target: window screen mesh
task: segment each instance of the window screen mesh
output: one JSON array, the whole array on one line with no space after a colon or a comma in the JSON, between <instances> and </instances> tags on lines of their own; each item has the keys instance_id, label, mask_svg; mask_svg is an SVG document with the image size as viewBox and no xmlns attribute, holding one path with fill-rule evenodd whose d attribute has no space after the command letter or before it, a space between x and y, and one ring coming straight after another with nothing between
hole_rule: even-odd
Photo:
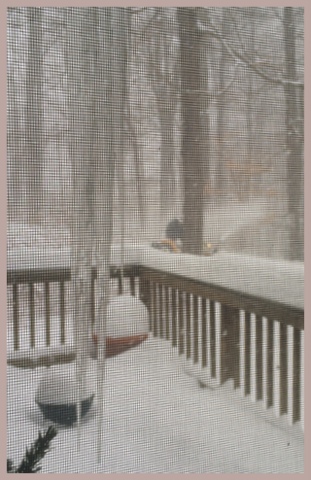
<instances>
[{"instance_id":1,"label":"window screen mesh","mask_svg":"<svg viewBox=\"0 0 311 480\"><path fill-rule=\"evenodd\" d=\"M234 8L9 8L7 12L7 177L8 191L7 386L7 454L17 468L30 445L54 423L58 431L40 465L43 473L268 473L303 472L304 377L303 282L303 206L304 13L302 8ZM115 314L108 309L115 300ZM82 412L75 407L82 401Z\"/></svg>"}]
</instances>

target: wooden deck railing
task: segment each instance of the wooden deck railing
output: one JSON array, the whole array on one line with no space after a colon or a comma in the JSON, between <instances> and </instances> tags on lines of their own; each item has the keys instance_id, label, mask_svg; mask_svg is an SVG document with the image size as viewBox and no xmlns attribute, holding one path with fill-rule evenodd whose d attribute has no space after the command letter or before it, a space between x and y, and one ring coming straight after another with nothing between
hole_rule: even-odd
<instances>
[{"instance_id":1,"label":"wooden deck railing","mask_svg":"<svg viewBox=\"0 0 311 480\"><path fill-rule=\"evenodd\" d=\"M70 281L71 275L69 267L50 267L46 268L22 269L7 270L8 298L8 363L23 368L33 368L72 361L75 357L75 352L72 344L73 340L73 333L71 317L72 309L70 297ZM111 266L110 274L115 293L122 294L124 288L134 296L137 289L138 268L134 265L125 267L123 272L124 278L122 283L120 269ZM95 268L92 269L91 290L92 300L91 305L90 330L94 326L96 313L96 283L97 273Z\"/></svg>"},{"instance_id":2,"label":"wooden deck railing","mask_svg":"<svg viewBox=\"0 0 311 480\"><path fill-rule=\"evenodd\" d=\"M304 308L290 301L286 303L269 298L215 283L197 279L181 273L178 268L165 268L143 265L141 258L136 265L129 265L125 268L126 288L132 295L139 295L150 310L150 328L154 336L170 341L185 361L190 373L197 377L202 385L220 385L230 380L235 389L239 389L243 397L248 397L254 402L261 402L266 409L272 408L277 418L286 413L289 424L300 422L302 429L304 421ZM11 270L7 272L10 338L8 349L8 364L27 367L71 361L74 357L73 351L67 348L69 340L68 319L70 312L70 298L68 292L70 268ZM94 325L96 305L96 272L93 268L92 281L93 308L90 321ZM119 269L111 267L111 281L117 281L117 293L123 293ZM36 342L39 317L44 323L44 338L39 346ZM56 330L52 324L57 319L58 323L58 345L52 344L52 333ZM28 329L28 351L21 343L21 335L24 328ZM36 299L38 287L40 291L41 307L37 306ZM42 354L33 355L37 348ZM64 351L59 351L59 344Z\"/></svg>"},{"instance_id":3,"label":"wooden deck railing","mask_svg":"<svg viewBox=\"0 0 311 480\"><path fill-rule=\"evenodd\" d=\"M286 414L290 424L300 421L303 428L304 389L303 368L304 336L302 311L231 291L179 276L147 268L142 268L140 280L148 294L152 331L154 336L170 340L189 363L189 372L196 376L201 383L212 386L219 385L231 379L234 387L240 389L242 396L249 396L254 401L261 401L266 409L273 406L276 417Z\"/></svg>"}]
</instances>

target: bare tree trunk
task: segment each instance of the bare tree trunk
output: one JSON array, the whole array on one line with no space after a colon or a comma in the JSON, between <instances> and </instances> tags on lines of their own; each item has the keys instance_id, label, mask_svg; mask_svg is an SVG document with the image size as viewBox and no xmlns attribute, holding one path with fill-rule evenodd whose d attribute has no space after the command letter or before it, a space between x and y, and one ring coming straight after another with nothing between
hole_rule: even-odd
<instances>
[{"instance_id":1,"label":"bare tree trunk","mask_svg":"<svg viewBox=\"0 0 311 480\"><path fill-rule=\"evenodd\" d=\"M128 20L128 36L127 59L127 70L126 75L128 83L127 100L127 132L128 146L132 145L134 161L135 175L135 179L141 225L144 226L145 222L145 213L144 190L144 180L142 158L142 150L139 144L139 131L140 124L137 130L137 124L133 118L132 97L133 90L131 89L132 77L132 68L135 61L135 42L133 41L132 24L131 17Z\"/></svg>"},{"instance_id":2,"label":"bare tree trunk","mask_svg":"<svg viewBox=\"0 0 311 480\"><path fill-rule=\"evenodd\" d=\"M225 112L226 102L225 104L226 95L223 91L225 86L226 64L228 56L223 43L221 46L221 55L219 69L219 87L220 93L217 99L218 116L217 117L217 128L218 150L218 163L216 185L217 183L217 191L220 197L224 197L226 190L227 174L226 170L224 149L225 141ZM227 10L225 7L222 11L222 34L224 38L226 38L228 29L228 15Z\"/></svg>"},{"instance_id":3,"label":"bare tree trunk","mask_svg":"<svg viewBox=\"0 0 311 480\"><path fill-rule=\"evenodd\" d=\"M8 216L10 220L17 219L22 209L26 215L26 209L23 205L25 201L23 194L22 182L25 182L22 172L23 164L23 153L24 151L22 143L23 131L22 119L23 111L20 106L20 102L16 101L18 97L17 87L9 72L8 77L8 102L7 125L7 148L8 188Z\"/></svg>"},{"instance_id":4,"label":"bare tree trunk","mask_svg":"<svg viewBox=\"0 0 311 480\"><path fill-rule=\"evenodd\" d=\"M180 41L181 77L182 131L182 153L184 184L184 237L183 244L186 252L199 255L202 253L203 241L203 224L204 204L203 200L204 184L204 168L202 150L202 130L200 116L200 96L196 93L200 88L200 80L199 37L197 27L196 9L192 8L178 8L177 18L179 23Z\"/></svg>"},{"instance_id":5,"label":"bare tree trunk","mask_svg":"<svg viewBox=\"0 0 311 480\"><path fill-rule=\"evenodd\" d=\"M303 243L301 202L303 183L303 143L301 123L302 123L301 112L301 96L296 86L287 83L284 87L286 106L287 150L287 185L288 211L290 223L290 228L289 257L293 260L303 260ZM296 74L295 28L295 19L292 7L284 7L284 40L285 52L286 72L288 80L296 80Z\"/></svg>"},{"instance_id":6,"label":"bare tree trunk","mask_svg":"<svg viewBox=\"0 0 311 480\"><path fill-rule=\"evenodd\" d=\"M42 14L39 8L28 8L28 58L26 76L26 136L27 142L26 146L25 185L25 204L27 211L28 221L33 222L39 221L43 198L42 185L43 147L42 143L43 135L42 85L43 61L43 51L42 43L43 39L42 22Z\"/></svg>"},{"instance_id":7,"label":"bare tree trunk","mask_svg":"<svg viewBox=\"0 0 311 480\"><path fill-rule=\"evenodd\" d=\"M171 108L168 103L165 108L159 108L161 129L161 167L160 186L161 208L162 219L168 220L165 217L176 203L177 187L177 181L175 169L176 158L175 151L175 137L176 135L174 126L174 122L176 115L176 105Z\"/></svg>"},{"instance_id":8,"label":"bare tree trunk","mask_svg":"<svg viewBox=\"0 0 311 480\"><path fill-rule=\"evenodd\" d=\"M178 91L178 81L177 64L178 54L172 38L176 29L175 16L169 9L161 8L157 8L157 19L155 23L156 29L152 34L148 53L149 75L151 78L151 85L156 97L157 107L160 123L161 145L160 190L161 214L162 220L164 220L173 202L177 201L177 197L176 156L175 152L176 146L176 132L175 127L177 110L179 98Z\"/></svg>"},{"instance_id":9,"label":"bare tree trunk","mask_svg":"<svg viewBox=\"0 0 311 480\"><path fill-rule=\"evenodd\" d=\"M142 226L144 226L146 217L145 205L144 188L144 174L143 167L142 148L139 142L139 134L137 131L137 125L135 125L130 111L128 120L127 124L129 141L129 145L132 145L134 161L135 175L136 187L138 198L138 203L140 218ZM128 108L131 110L129 104Z\"/></svg>"},{"instance_id":10,"label":"bare tree trunk","mask_svg":"<svg viewBox=\"0 0 311 480\"><path fill-rule=\"evenodd\" d=\"M247 171L249 166L251 172L252 165L256 163L254 157L254 131L253 110L253 90L254 76L252 71L248 69L247 73L248 75L246 116L247 120L247 149L246 168L244 182L241 183L245 185L245 197L249 200L251 194L252 184L252 174ZM251 56L253 56L254 48L254 34L255 24L253 20L253 12L252 8L249 8L248 12L249 42L249 47L251 52ZM254 13L256 16L256 11Z\"/></svg>"}]
</instances>

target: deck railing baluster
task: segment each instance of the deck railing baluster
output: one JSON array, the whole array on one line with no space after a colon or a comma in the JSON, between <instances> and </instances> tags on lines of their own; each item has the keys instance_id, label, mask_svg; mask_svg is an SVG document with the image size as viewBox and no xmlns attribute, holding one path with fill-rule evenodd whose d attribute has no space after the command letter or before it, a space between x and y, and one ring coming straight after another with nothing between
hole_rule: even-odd
<instances>
[{"instance_id":1,"label":"deck railing baluster","mask_svg":"<svg viewBox=\"0 0 311 480\"><path fill-rule=\"evenodd\" d=\"M194 294L193 299L193 350L193 361L195 364L198 363L199 359L199 337L198 312L198 296Z\"/></svg>"},{"instance_id":2,"label":"deck railing baluster","mask_svg":"<svg viewBox=\"0 0 311 480\"><path fill-rule=\"evenodd\" d=\"M51 342L51 331L50 310L50 283L46 280L44 284L45 298L45 315L46 335L46 346L50 346Z\"/></svg>"},{"instance_id":3,"label":"deck railing baluster","mask_svg":"<svg viewBox=\"0 0 311 480\"><path fill-rule=\"evenodd\" d=\"M245 348L245 367L244 371L245 376L244 385L244 392L245 396L250 394L251 392L251 364L250 360L251 352L251 315L248 311L245 314L244 340L245 344L244 350Z\"/></svg>"},{"instance_id":4,"label":"deck railing baluster","mask_svg":"<svg viewBox=\"0 0 311 480\"><path fill-rule=\"evenodd\" d=\"M177 345L177 292L175 288L172 288L171 293L172 316L171 323L171 336L172 346L176 347Z\"/></svg>"},{"instance_id":5,"label":"deck railing baluster","mask_svg":"<svg viewBox=\"0 0 311 480\"><path fill-rule=\"evenodd\" d=\"M273 320L269 319L267 321L267 408L271 407L273 404L273 358L274 354L273 343L273 330L274 324Z\"/></svg>"},{"instance_id":6,"label":"deck railing baluster","mask_svg":"<svg viewBox=\"0 0 311 480\"><path fill-rule=\"evenodd\" d=\"M179 327L178 334L179 338L178 343L178 350L180 355L182 355L183 354L185 350L184 345L185 334L184 329L184 298L183 293L180 289L178 292L178 309Z\"/></svg>"},{"instance_id":7,"label":"deck railing baluster","mask_svg":"<svg viewBox=\"0 0 311 480\"><path fill-rule=\"evenodd\" d=\"M155 283L153 285L153 333L156 338L158 335L158 285L159 284Z\"/></svg>"},{"instance_id":8,"label":"deck railing baluster","mask_svg":"<svg viewBox=\"0 0 311 480\"><path fill-rule=\"evenodd\" d=\"M216 378L216 313L215 302L211 300L210 305L210 349L211 363L210 368L211 376L212 378Z\"/></svg>"},{"instance_id":9,"label":"deck railing baluster","mask_svg":"<svg viewBox=\"0 0 311 480\"><path fill-rule=\"evenodd\" d=\"M261 400L263 397L263 321L261 317L256 319L256 400Z\"/></svg>"},{"instance_id":10,"label":"deck railing baluster","mask_svg":"<svg viewBox=\"0 0 311 480\"><path fill-rule=\"evenodd\" d=\"M166 309L165 301L164 288L162 283L159 283L158 286L158 334L159 338L165 338L165 325L166 321L165 316L165 307Z\"/></svg>"},{"instance_id":11,"label":"deck railing baluster","mask_svg":"<svg viewBox=\"0 0 311 480\"><path fill-rule=\"evenodd\" d=\"M65 301L65 282L61 280L60 285L60 341L63 346L66 342L66 332L65 330L66 326L66 322Z\"/></svg>"},{"instance_id":12,"label":"deck railing baluster","mask_svg":"<svg viewBox=\"0 0 311 480\"><path fill-rule=\"evenodd\" d=\"M301 418L300 408L301 394L300 388L301 380L300 376L301 366L301 332L294 328L293 331L293 422L299 421Z\"/></svg>"},{"instance_id":13,"label":"deck railing baluster","mask_svg":"<svg viewBox=\"0 0 311 480\"><path fill-rule=\"evenodd\" d=\"M17 283L14 283L13 286L13 332L14 350L18 350L20 347L20 332L19 311L19 287Z\"/></svg>"},{"instance_id":14,"label":"deck railing baluster","mask_svg":"<svg viewBox=\"0 0 311 480\"><path fill-rule=\"evenodd\" d=\"M36 342L36 331L35 326L36 328L35 321L35 312L34 291L34 283L30 283L29 286L29 313L30 319L29 317L30 323L30 346L31 348L35 348Z\"/></svg>"},{"instance_id":15,"label":"deck railing baluster","mask_svg":"<svg viewBox=\"0 0 311 480\"><path fill-rule=\"evenodd\" d=\"M190 295L187 291L186 296L186 357L188 360L191 356L191 302Z\"/></svg>"},{"instance_id":16,"label":"deck railing baluster","mask_svg":"<svg viewBox=\"0 0 311 480\"><path fill-rule=\"evenodd\" d=\"M280 327L280 413L283 414L288 412L288 390L287 386L288 376L288 354L287 343L288 339L287 332L287 326L281 322Z\"/></svg>"},{"instance_id":17,"label":"deck railing baluster","mask_svg":"<svg viewBox=\"0 0 311 480\"><path fill-rule=\"evenodd\" d=\"M201 337L202 359L202 368L206 368L207 366L207 358L208 346L207 342L208 338L207 333L207 302L206 298L202 298L201 315Z\"/></svg>"},{"instance_id":18,"label":"deck railing baluster","mask_svg":"<svg viewBox=\"0 0 311 480\"><path fill-rule=\"evenodd\" d=\"M169 341L171 341L172 330L171 319L171 290L168 286L163 284L162 286L164 294L164 301L165 305L164 312L165 323L164 334L164 338Z\"/></svg>"}]
</instances>

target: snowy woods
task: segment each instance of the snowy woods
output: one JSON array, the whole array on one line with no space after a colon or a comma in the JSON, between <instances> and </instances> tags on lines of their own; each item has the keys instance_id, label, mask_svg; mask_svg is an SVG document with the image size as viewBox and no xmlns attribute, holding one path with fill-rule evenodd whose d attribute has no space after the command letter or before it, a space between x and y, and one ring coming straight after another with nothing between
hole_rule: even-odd
<instances>
[{"instance_id":1,"label":"snowy woods","mask_svg":"<svg viewBox=\"0 0 311 480\"><path fill-rule=\"evenodd\" d=\"M106 213L113 204L113 236L117 240L123 227L127 237L134 240L156 240L163 237L166 223L176 216L185 222L184 249L191 253L201 253L205 242L219 243L226 236L222 248L269 257L303 260L303 61L303 9L299 8L143 8L113 9L9 8L8 13L8 199L9 222L51 226L59 231L70 229L72 206L76 204L75 179L84 171L98 177L92 162L104 163L99 159L105 158L109 188L99 202ZM85 200L79 197L84 207L78 214L82 223L89 214ZM83 194L96 196L91 179ZM120 41L111 47L111 35L117 28ZM122 197L125 204L125 222L120 222ZM121 11L126 19L123 28L118 17Z\"/></svg>"}]
</instances>

